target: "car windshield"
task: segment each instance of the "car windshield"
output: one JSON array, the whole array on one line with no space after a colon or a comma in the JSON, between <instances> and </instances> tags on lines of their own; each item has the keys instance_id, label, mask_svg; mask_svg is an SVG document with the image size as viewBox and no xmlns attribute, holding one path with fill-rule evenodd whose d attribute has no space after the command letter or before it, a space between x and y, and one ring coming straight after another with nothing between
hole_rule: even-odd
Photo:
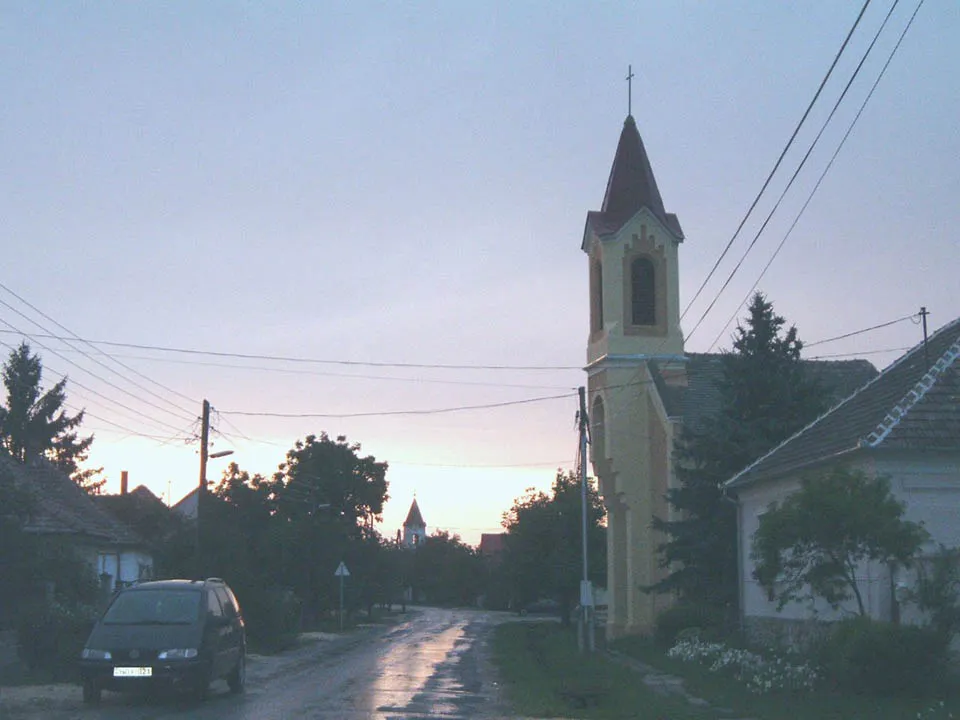
<instances>
[{"instance_id":1,"label":"car windshield","mask_svg":"<svg viewBox=\"0 0 960 720\"><path fill-rule=\"evenodd\" d=\"M199 616L201 593L197 590L161 590L146 589L128 591L120 594L109 607L103 618L104 624L189 624L195 622Z\"/></svg>"}]
</instances>

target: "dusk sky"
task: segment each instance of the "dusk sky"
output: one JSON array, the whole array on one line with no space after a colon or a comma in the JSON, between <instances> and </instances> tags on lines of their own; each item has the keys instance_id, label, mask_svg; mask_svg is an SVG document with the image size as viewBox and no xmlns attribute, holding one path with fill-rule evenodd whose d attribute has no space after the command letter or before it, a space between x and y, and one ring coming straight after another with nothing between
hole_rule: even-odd
<instances>
[{"instance_id":1,"label":"dusk sky","mask_svg":"<svg viewBox=\"0 0 960 720\"><path fill-rule=\"evenodd\" d=\"M390 499L380 531L392 537L416 494L429 530L447 529L474 543L529 486L548 488L557 468L574 467L576 387L583 384L588 317L587 262L580 248L586 212L599 209L627 105L627 66L633 67L633 111L668 211L678 215L686 237L680 248L680 296L687 351L728 350L737 311L812 192L918 5L900 2L793 186L722 294L718 294L802 159L891 7L892 0L873 1L769 188L703 292L689 305L755 198L859 13L863 2L564 2L269 3L238 2L42 3L0 1L0 208L3 260L0 270L0 355L25 338L43 359L47 388L66 373L69 405L87 410L85 430L96 434L90 464L104 467L110 493L118 491L120 471L174 502L198 483L198 418L203 397L216 408L212 451L235 450L233 457L211 461L208 476L215 481L230 459L251 472L272 473L296 439L312 434L343 435L389 465ZM758 286L809 344L907 317L926 305L931 332L960 315L960 5L954 0L926 1L817 192ZM865 358L881 369L923 338L920 326L908 318L878 330L807 348L805 357ZM437 414L386 414L519 402L529 403Z\"/></svg>"}]
</instances>

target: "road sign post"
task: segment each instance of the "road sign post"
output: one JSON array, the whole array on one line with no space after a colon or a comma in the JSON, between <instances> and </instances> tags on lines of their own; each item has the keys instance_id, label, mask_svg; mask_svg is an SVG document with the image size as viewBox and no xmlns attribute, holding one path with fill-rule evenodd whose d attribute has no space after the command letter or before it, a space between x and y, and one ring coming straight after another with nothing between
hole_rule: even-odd
<instances>
[{"instance_id":1,"label":"road sign post","mask_svg":"<svg viewBox=\"0 0 960 720\"><path fill-rule=\"evenodd\" d=\"M344 589L344 578L349 576L351 574L342 560L334 574L335 576L339 578L339 629L341 633L343 630Z\"/></svg>"}]
</instances>

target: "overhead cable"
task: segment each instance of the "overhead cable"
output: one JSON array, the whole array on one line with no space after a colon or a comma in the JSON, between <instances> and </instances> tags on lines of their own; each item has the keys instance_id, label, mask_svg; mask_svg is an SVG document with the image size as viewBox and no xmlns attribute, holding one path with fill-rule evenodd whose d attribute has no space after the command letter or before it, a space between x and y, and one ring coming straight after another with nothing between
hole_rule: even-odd
<instances>
[{"instance_id":1,"label":"overhead cable","mask_svg":"<svg viewBox=\"0 0 960 720\"><path fill-rule=\"evenodd\" d=\"M772 255L748 292L708 348L708 352L716 345L739 311L747 302L784 246L815 195L860 118L912 24L924 0L920 0L881 70L843 137L800 210Z\"/></svg>"},{"instance_id":2,"label":"overhead cable","mask_svg":"<svg viewBox=\"0 0 960 720\"><path fill-rule=\"evenodd\" d=\"M779 156L774 166L768 175L763 185L740 222L736 230L692 299L687 305L680 317L681 321L701 294L735 241L781 164L801 128L819 97L862 18L871 0L866 0L814 95L801 118Z\"/></svg>"}]
</instances>

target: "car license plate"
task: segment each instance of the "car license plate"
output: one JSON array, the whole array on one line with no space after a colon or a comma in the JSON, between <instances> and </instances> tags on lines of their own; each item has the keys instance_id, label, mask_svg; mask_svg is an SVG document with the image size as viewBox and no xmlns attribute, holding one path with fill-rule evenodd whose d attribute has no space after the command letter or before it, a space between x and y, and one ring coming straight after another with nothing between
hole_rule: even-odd
<instances>
[{"instance_id":1,"label":"car license plate","mask_svg":"<svg viewBox=\"0 0 960 720\"><path fill-rule=\"evenodd\" d=\"M152 677L152 667L115 667L113 671L113 677Z\"/></svg>"}]
</instances>

